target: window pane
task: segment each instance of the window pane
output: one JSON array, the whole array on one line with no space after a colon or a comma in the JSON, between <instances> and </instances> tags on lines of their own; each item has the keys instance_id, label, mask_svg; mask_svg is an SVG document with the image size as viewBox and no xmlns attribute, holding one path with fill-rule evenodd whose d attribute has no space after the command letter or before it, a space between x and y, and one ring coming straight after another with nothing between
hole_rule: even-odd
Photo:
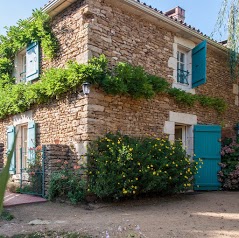
<instances>
[{"instance_id":1,"label":"window pane","mask_svg":"<svg viewBox=\"0 0 239 238\"><path fill-rule=\"evenodd\" d=\"M183 139L183 133L182 128L175 128L175 140L178 141L182 141Z\"/></svg>"},{"instance_id":2,"label":"window pane","mask_svg":"<svg viewBox=\"0 0 239 238\"><path fill-rule=\"evenodd\" d=\"M184 63L185 61L185 54L181 52L180 57L180 62Z\"/></svg>"}]
</instances>

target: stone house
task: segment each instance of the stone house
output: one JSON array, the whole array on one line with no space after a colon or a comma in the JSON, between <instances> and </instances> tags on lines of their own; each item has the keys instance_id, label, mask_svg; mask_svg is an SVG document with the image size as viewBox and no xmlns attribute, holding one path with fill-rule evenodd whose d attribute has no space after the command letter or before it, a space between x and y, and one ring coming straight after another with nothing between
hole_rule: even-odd
<instances>
[{"instance_id":1,"label":"stone house","mask_svg":"<svg viewBox=\"0 0 239 238\"><path fill-rule=\"evenodd\" d=\"M119 61L125 61L135 65L140 65L148 72L162 77L168 80L172 86L196 95L208 95L223 98L227 104L227 109L225 113L219 114L214 110L198 104L192 108L176 103L173 98L165 95L158 95L153 99L149 100L143 99L137 100L124 96L113 96L107 95L99 89L92 87L89 95L85 96L80 92L68 94L61 98L39 106L35 106L29 111L0 121L0 141L4 143L5 149L9 148L15 132L19 131L14 162L12 164L12 171L16 174L20 174L19 148L28 148L42 144L54 144L54 140L59 140L61 144L72 146L79 157L86 153L87 144L92 140L108 132L120 131L124 134L136 136L154 135L158 136L167 135L170 140L181 139L188 153L204 159L204 166L197 179L197 183L204 189L217 189L219 185L217 181L218 162L220 161L220 143L221 133L225 136L234 136L234 127L238 120L238 85L231 79L229 70L227 66L227 49L221 44L211 39L184 22L185 11L179 7L163 13L139 1L133 0L52 0L42 9L52 17L52 26L60 45L60 49L56 58L50 62L46 60L41 55L40 45L34 44L29 46L16 57L14 74L19 82L25 77L27 81L36 80L44 70L51 67L64 67L68 60L75 60L80 63L85 63L93 56L106 55L112 65Z\"/></svg>"}]
</instances>

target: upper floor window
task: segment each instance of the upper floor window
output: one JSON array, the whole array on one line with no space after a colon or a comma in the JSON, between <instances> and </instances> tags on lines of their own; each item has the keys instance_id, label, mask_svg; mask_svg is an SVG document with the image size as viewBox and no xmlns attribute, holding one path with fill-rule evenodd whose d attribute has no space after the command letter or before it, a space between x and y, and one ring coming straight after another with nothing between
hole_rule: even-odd
<instances>
[{"instance_id":1,"label":"upper floor window","mask_svg":"<svg viewBox=\"0 0 239 238\"><path fill-rule=\"evenodd\" d=\"M28 44L28 46L23 50L16 55L14 64L15 64L14 72L14 76L16 79L16 83L24 82L28 82L36 79L39 78L39 46L38 42L33 42L35 43Z\"/></svg>"},{"instance_id":2,"label":"upper floor window","mask_svg":"<svg viewBox=\"0 0 239 238\"><path fill-rule=\"evenodd\" d=\"M180 50L178 50L177 53L177 82L182 84L189 85L189 73L187 65L187 52Z\"/></svg>"},{"instance_id":3,"label":"upper floor window","mask_svg":"<svg viewBox=\"0 0 239 238\"><path fill-rule=\"evenodd\" d=\"M174 49L173 53L173 57L170 58L169 63L169 67L172 67L174 69L173 74L174 81L172 86L191 93L196 93L194 88L206 83L206 61L207 41L200 42L195 48L195 43L191 41L181 38L175 36L175 42L173 48Z\"/></svg>"}]
</instances>

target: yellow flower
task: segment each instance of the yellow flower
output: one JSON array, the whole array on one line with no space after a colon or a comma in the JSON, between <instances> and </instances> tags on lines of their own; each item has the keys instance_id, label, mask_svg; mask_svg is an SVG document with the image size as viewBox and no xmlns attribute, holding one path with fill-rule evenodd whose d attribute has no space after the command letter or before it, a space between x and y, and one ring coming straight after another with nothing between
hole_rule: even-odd
<instances>
[{"instance_id":1,"label":"yellow flower","mask_svg":"<svg viewBox=\"0 0 239 238\"><path fill-rule=\"evenodd\" d=\"M138 163L139 167L141 165L139 161Z\"/></svg>"},{"instance_id":2,"label":"yellow flower","mask_svg":"<svg viewBox=\"0 0 239 238\"><path fill-rule=\"evenodd\" d=\"M134 194L137 192L133 191L133 195Z\"/></svg>"},{"instance_id":3,"label":"yellow flower","mask_svg":"<svg viewBox=\"0 0 239 238\"><path fill-rule=\"evenodd\" d=\"M167 167L170 165L166 164L166 168Z\"/></svg>"},{"instance_id":4,"label":"yellow flower","mask_svg":"<svg viewBox=\"0 0 239 238\"><path fill-rule=\"evenodd\" d=\"M169 179L171 180L172 178L170 175Z\"/></svg>"},{"instance_id":5,"label":"yellow flower","mask_svg":"<svg viewBox=\"0 0 239 238\"><path fill-rule=\"evenodd\" d=\"M135 180L138 180L138 178L135 178Z\"/></svg>"},{"instance_id":6,"label":"yellow flower","mask_svg":"<svg viewBox=\"0 0 239 238\"><path fill-rule=\"evenodd\" d=\"M124 178L125 178L125 175L121 176Z\"/></svg>"},{"instance_id":7,"label":"yellow flower","mask_svg":"<svg viewBox=\"0 0 239 238\"><path fill-rule=\"evenodd\" d=\"M153 175L156 175L156 172L154 170Z\"/></svg>"}]
</instances>

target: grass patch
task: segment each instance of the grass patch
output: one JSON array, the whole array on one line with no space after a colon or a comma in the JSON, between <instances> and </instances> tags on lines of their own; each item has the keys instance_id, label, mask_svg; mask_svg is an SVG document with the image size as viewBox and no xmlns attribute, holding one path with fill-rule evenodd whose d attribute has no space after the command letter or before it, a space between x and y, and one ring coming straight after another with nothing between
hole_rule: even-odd
<instances>
[{"instance_id":1,"label":"grass patch","mask_svg":"<svg viewBox=\"0 0 239 238\"><path fill-rule=\"evenodd\" d=\"M10 221L14 219L14 216L7 211L5 209L5 212L4 210L0 216L0 222L1 220ZM1 235L0 237L1 238Z\"/></svg>"}]
</instances>

